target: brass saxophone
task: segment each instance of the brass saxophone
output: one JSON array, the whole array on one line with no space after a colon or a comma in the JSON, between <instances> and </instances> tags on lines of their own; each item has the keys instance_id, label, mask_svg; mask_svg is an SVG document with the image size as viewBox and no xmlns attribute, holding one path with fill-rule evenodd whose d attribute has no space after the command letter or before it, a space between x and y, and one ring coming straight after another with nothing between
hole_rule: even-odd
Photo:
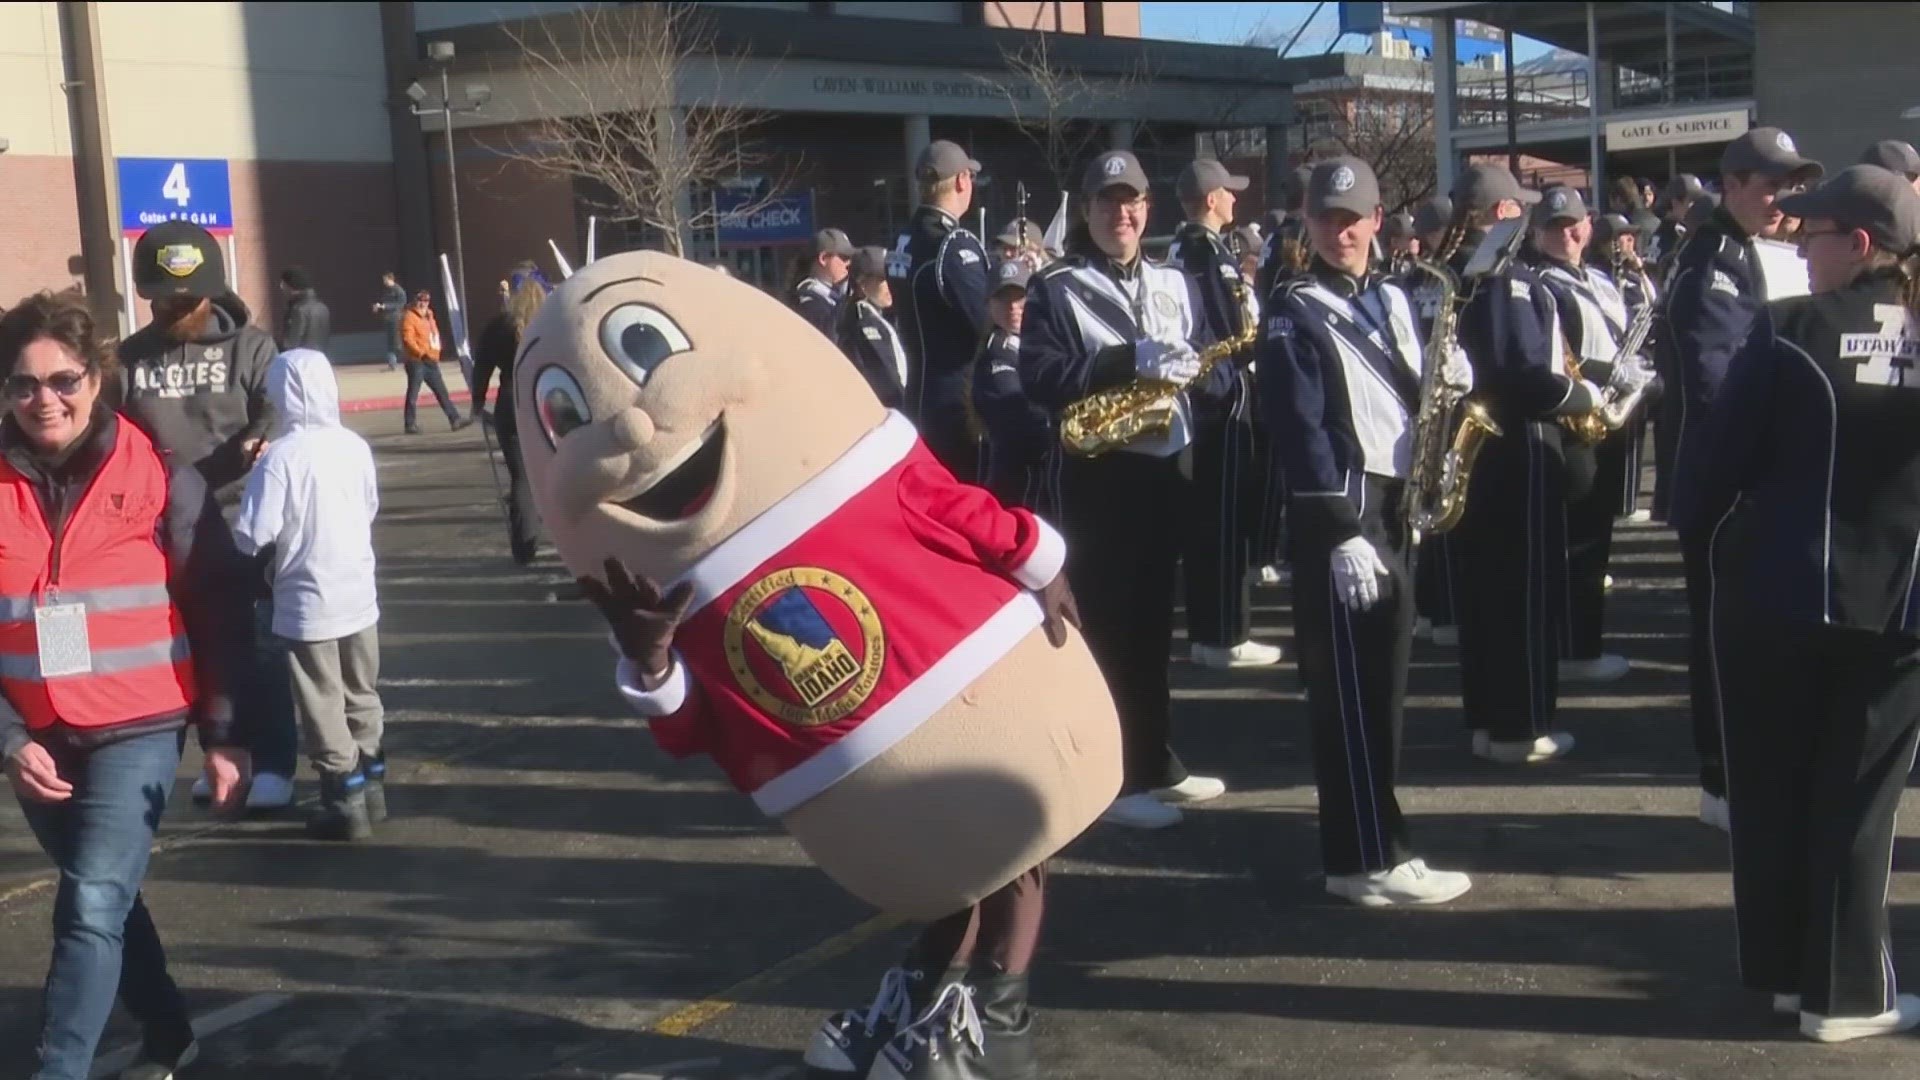
<instances>
[{"instance_id":1,"label":"brass saxophone","mask_svg":"<svg viewBox=\"0 0 1920 1080\"><path fill-rule=\"evenodd\" d=\"M1441 294L1438 309L1423 352L1423 369L1409 476L1403 492L1402 515L1410 530L1410 545L1417 546L1422 535L1445 533L1456 526L1465 512L1468 484L1476 458L1487 439L1503 433L1482 400L1461 394L1439 376L1455 347L1461 301L1459 280L1446 263L1462 237L1457 227L1443 238L1432 261L1415 256L1413 266L1435 279Z\"/></svg>"},{"instance_id":2,"label":"brass saxophone","mask_svg":"<svg viewBox=\"0 0 1920 1080\"><path fill-rule=\"evenodd\" d=\"M1590 412L1560 419L1562 426L1580 442L1589 445L1597 444L1626 425L1649 391L1651 383L1646 382L1630 392L1622 392L1611 383L1603 388L1600 400ZM1612 360L1613 366L1633 362L1644 347L1653 325L1656 305L1650 302L1642 305L1625 331ZM1651 284L1638 257L1628 256L1615 262L1617 281L1619 270L1629 265L1641 280L1643 296L1651 296ZM1580 379L1579 365L1568 346L1567 355L1571 378Z\"/></svg>"},{"instance_id":3,"label":"brass saxophone","mask_svg":"<svg viewBox=\"0 0 1920 1080\"><path fill-rule=\"evenodd\" d=\"M1251 300L1251 291L1243 281L1236 284L1235 293L1242 317L1240 331L1230 338L1215 343L1197 352L1201 367L1191 380L1179 383L1137 379L1125 385L1097 392L1071 404L1062 411L1059 438L1068 452L1081 457L1097 457L1122 448L1135 440L1162 435L1169 431L1177 413L1179 396L1188 386L1203 379L1216 364L1256 343L1258 323Z\"/></svg>"}]
</instances>

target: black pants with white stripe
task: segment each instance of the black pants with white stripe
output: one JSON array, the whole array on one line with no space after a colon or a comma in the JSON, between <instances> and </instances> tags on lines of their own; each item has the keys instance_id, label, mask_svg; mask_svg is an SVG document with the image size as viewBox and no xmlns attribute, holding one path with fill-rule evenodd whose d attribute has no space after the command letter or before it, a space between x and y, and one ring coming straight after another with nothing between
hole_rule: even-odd
<instances>
[{"instance_id":1,"label":"black pants with white stripe","mask_svg":"<svg viewBox=\"0 0 1920 1080\"><path fill-rule=\"evenodd\" d=\"M1453 542L1450 534L1437 534L1423 538L1415 559L1415 588L1417 613L1436 627L1454 627L1458 624L1456 589L1458 572L1453 560Z\"/></svg>"},{"instance_id":2,"label":"black pants with white stripe","mask_svg":"<svg viewBox=\"0 0 1920 1080\"><path fill-rule=\"evenodd\" d=\"M1330 565L1331 544L1320 538L1295 535L1291 551L1297 652L1311 721L1323 864L1329 876L1391 869L1412 857L1406 827L1394 790L1401 739L1413 615L1412 582L1403 557L1405 534L1398 520L1400 484L1368 475L1361 523L1363 534L1392 573L1376 606L1364 612L1351 611L1336 597Z\"/></svg>"},{"instance_id":3,"label":"black pants with white stripe","mask_svg":"<svg viewBox=\"0 0 1920 1080\"><path fill-rule=\"evenodd\" d=\"M1507 425L1507 434L1486 444L1469 481L1466 514L1452 535L1459 575L1460 656L1465 717L1468 730L1487 731L1493 741L1528 741L1551 731L1556 709L1559 647L1566 594L1565 475L1554 425L1533 421Z\"/></svg>"},{"instance_id":4,"label":"black pants with white stripe","mask_svg":"<svg viewBox=\"0 0 1920 1080\"><path fill-rule=\"evenodd\" d=\"M1722 798L1727 793L1720 715L1721 680L1716 677L1711 636L1714 587L1711 536L1681 536L1681 545L1689 619L1689 668L1690 714L1693 739L1700 765L1700 780L1703 791Z\"/></svg>"},{"instance_id":5,"label":"black pants with white stripe","mask_svg":"<svg viewBox=\"0 0 1920 1080\"><path fill-rule=\"evenodd\" d=\"M1281 463L1262 424L1254 422L1251 433L1254 511L1240 515L1251 554L1249 562L1252 567L1278 566L1285 558L1285 477ZM1257 417L1264 415L1253 405L1251 415Z\"/></svg>"},{"instance_id":6,"label":"black pants with white stripe","mask_svg":"<svg viewBox=\"0 0 1920 1080\"><path fill-rule=\"evenodd\" d=\"M1249 520L1258 516L1264 480L1253 454L1252 422L1222 420L1201 423L1191 450L1191 504L1183 558L1185 606L1189 640L1199 644L1229 648L1249 639L1251 632L1249 567L1254 553L1249 539L1256 527Z\"/></svg>"},{"instance_id":7,"label":"black pants with white stripe","mask_svg":"<svg viewBox=\"0 0 1920 1080\"><path fill-rule=\"evenodd\" d=\"M1065 456L1060 476L1061 525L1068 549L1066 572L1081 616L1083 634L1114 698L1122 728L1126 794L1172 786L1184 781L1188 773L1169 745L1170 715L1169 661L1177 564L1180 555L1188 494L1177 460L1116 451L1094 460Z\"/></svg>"},{"instance_id":8,"label":"black pants with white stripe","mask_svg":"<svg viewBox=\"0 0 1920 1080\"><path fill-rule=\"evenodd\" d=\"M1562 655L1569 659L1590 660L1601 656L1604 630L1605 584L1615 524L1624 490L1631 444L1625 432L1610 437L1592 449L1596 473L1588 491L1577 495L1570 493L1566 509L1568 591L1566 630L1562 643Z\"/></svg>"},{"instance_id":9,"label":"black pants with white stripe","mask_svg":"<svg viewBox=\"0 0 1920 1080\"><path fill-rule=\"evenodd\" d=\"M1801 993L1803 1010L1827 1016L1872 1016L1896 1007L1886 898L1898 806L1920 743L1920 642L1850 628L1782 622L1748 597L1719 596L1714 619L1715 651L1724 679L1725 741L1740 968L1745 986L1773 993Z\"/></svg>"}]
</instances>

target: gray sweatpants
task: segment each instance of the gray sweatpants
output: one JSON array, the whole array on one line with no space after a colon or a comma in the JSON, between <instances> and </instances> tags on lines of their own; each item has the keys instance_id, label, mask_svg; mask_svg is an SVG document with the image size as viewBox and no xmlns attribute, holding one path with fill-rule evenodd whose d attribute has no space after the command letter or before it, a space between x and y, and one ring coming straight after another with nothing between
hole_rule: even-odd
<instances>
[{"instance_id":1,"label":"gray sweatpants","mask_svg":"<svg viewBox=\"0 0 1920 1080\"><path fill-rule=\"evenodd\" d=\"M289 642L288 656L294 699L304 741L316 770L340 775L352 771L362 753L370 757L380 752L385 714L376 687L379 664L378 624L344 638L314 642Z\"/></svg>"}]
</instances>

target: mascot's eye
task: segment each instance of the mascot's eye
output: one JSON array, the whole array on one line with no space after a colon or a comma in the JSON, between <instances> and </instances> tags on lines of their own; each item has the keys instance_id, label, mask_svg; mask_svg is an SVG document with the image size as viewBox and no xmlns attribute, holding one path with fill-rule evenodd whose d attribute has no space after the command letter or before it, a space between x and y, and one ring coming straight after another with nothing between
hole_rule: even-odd
<instances>
[{"instance_id":1,"label":"mascot's eye","mask_svg":"<svg viewBox=\"0 0 1920 1080\"><path fill-rule=\"evenodd\" d=\"M591 423L591 412L583 392L573 377L563 367L549 366L540 371L534 386L536 411L543 431L550 446L555 446L559 440L572 431Z\"/></svg>"},{"instance_id":2,"label":"mascot's eye","mask_svg":"<svg viewBox=\"0 0 1920 1080\"><path fill-rule=\"evenodd\" d=\"M672 355L691 349L691 344L684 332L664 313L653 307L637 303L618 306L604 318L600 330L601 345L606 353L636 384L643 385L658 366Z\"/></svg>"}]
</instances>

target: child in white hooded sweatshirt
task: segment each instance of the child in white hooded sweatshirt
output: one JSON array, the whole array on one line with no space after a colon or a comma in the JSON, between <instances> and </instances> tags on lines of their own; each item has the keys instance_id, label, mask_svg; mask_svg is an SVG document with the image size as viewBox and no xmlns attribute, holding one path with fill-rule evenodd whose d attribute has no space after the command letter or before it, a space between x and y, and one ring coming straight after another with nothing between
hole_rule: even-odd
<instances>
[{"instance_id":1,"label":"child in white hooded sweatshirt","mask_svg":"<svg viewBox=\"0 0 1920 1080\"><path fill-rule=\"evenodd\" d=\"M321 801L307 825L309 833L321 839L362 839L385 814L382 704L376 689L379 662L378 611L371 526L378 509L378 480L370 446L340 423L338 386L329 360L317 350L299 348L277 355L268 370L265 389L277 417L268 448L249 476L234 530L241 551L252 556L272 548L273 632L287 641L291 680L303 738L321 781Z\"/></svg>"}]
</instances>

